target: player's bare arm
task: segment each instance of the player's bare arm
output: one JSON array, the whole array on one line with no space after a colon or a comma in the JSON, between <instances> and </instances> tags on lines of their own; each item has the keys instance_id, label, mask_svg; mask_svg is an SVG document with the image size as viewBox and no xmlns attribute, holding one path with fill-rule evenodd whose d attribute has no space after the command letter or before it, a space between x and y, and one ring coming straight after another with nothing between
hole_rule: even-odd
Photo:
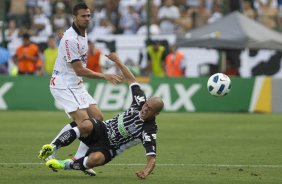
<instances>
[{"instance_id":1,"label":"player's bare arm","mask_svg":"<svg viewBox=\"0 0 282 184\"><path fill-rule=\"evenodd\" d=\"M155 166L156 160L156 159L155 155L151 156L150 154L148 157L147 155L147 164L144 169L144 170L137 172L136 173L137 177L139 177L141 179L145 179L153 170Z\"/></svg>"},{"instance_id":2,"label":"player's bare arm","mask_svg":"<svg viewBox=\"0 0 282 184\"><path fill-rule=\"evenodd\" d=\"M115 62L116 66L120 69L125 78L129 84L134 83L136 83L137 82L135 77L132 73L122 62L119 57L117 53L111 53L107 55L105 55L105 56L114 62Z\"/></svg>"},{"instance_id":3,"label":"player's bare arm","mask_svg":"<svg viewBox=\"0 0 282 184\"><path fill-rule=\"evenodd\" d=\"M81 60L80 62L79 60L72 63L72 66L77 76L90 78L95 79L104 79L114 84L120 83L122 81L122 77L118 75L114 74L106 74L95 72L87 68L84 68L82 65Z\"/></svg>"}]
</instances>

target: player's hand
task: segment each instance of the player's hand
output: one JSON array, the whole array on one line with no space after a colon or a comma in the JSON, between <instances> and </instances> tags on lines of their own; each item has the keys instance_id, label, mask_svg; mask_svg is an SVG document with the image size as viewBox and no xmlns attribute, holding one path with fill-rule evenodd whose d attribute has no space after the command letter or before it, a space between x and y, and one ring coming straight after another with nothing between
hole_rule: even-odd
<instances>
[{"instance_id":1,"label":"player's hand","mask_svg":"<svg viewBox=\"0 0 282 184\"><path fill-rule=\"evenodd\" d=\"M112 84L116 84L122 82L123 78L119 75L113 74L104 74L105 78L105 80L106 80L112 83Z\"/></svg>"},{"instance_id":2,"label":"player's hand","mask_svg":"<svg viewBox=\"0 0 282 184\"><path fill-rule=\"evenodd\" d=\"M120 62L120 59L117 53L114 52L106 55L105 54L106 57L114 62Z\"/></svg>"},{"instance_id":3,"label":"player's hand","mask_svg":"<svg viewBox=\"0 0 282 184\"><path fill-rule=\"evenodd\" d=\"M137 177L139 177L141 179L146 179L146 175L147 176L143 171L138 171L140 172L136 172Z\"/></svg>"}]
</instances>

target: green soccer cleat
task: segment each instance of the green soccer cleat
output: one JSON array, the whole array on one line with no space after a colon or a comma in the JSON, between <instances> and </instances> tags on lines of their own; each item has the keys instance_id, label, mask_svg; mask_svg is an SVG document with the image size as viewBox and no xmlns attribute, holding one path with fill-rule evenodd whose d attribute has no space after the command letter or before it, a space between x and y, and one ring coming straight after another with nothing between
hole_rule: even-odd
<instances>
[{"instance_id":1,"label":"green soccer cleat","mask_svg":"<svg viewBox=\"0 0 282 184\"><path fill-rule=\"evenodd\" d=\"M39 159L44 160L46 159L53 154L55 146L53 146L49 144L45 144L40 151L38 157Z\"/></svg>"},{"instance_id":2,"label":"green soccer cleat","mask_svg":"<svg viewBox=\"0 0 282 184\"><path fill-rule=\"evenodd\" d=\"M50 160L46 162L46 166L50 168L55 172L57 172L57 171L62 169L66 169L66 164L68 164L73 161L71 159L61 160L51 159L53 160Z\"/></svg>"}]
</instances>

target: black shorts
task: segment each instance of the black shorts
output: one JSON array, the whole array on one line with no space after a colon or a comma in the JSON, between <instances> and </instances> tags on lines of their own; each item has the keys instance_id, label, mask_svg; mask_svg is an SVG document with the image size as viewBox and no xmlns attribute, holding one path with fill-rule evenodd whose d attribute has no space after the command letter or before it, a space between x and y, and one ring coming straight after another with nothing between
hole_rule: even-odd
<instances>
[{"instance_id":1,"label":"black shorts","mask_svg":"<svg viewBox=\"0 0 282 184\"><path fill-rule=\"evenodd\" d=\"M91 121L93 125L93 129L91 133L88 137L84 138L79 138L82 142L86 144L89 148L85 156L87 156L91 153L96 152L101 152L104 154L105 158L105 163L110 162L115 155L115 154L111 149L110 143L108 137L106 128L103 122L92 119L91 120Z\"/></svg>"}]
</instances>

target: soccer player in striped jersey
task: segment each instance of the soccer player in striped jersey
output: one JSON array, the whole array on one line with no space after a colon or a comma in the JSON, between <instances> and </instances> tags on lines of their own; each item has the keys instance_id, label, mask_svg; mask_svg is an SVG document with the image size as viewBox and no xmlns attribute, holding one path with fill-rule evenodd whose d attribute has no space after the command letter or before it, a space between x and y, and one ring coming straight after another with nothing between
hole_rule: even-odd
<instances>
[{"instance_id":1,"label":"soccer player in striped jersey","mask_svg":"<svg viewBox=\"0 0 282 184\"><path fill-rule=\"evenodd\" d=\"M132 104L128 109L120 113L113 118L102 122L94 119L91 119L82 123L68 131L65 132L58 137L52 145L44 145L49 149L45 154L52 154L53 151L70 144L77 138L90 147L85 156L75 161L69 160L59 160L53 159L46 162L46 165L56 171L59 169L65 169L84 170L98 166L104 165L110 161L116 156L125 150L130 148L140 143L142 143L146 153L147 163L144 169L135 173L140 179L144 179L154 170L156 159L156 143L157 125L155 120L157 116L163 108L164 105L162 100L157 97L152 97L147 100L145 95L139 84L137 82L134 76L130 71L121 61L116 53L110 53L107 57L114 62L121 71L125 79L129 83L132 96Z\"/></svg>"}]
</instances>

